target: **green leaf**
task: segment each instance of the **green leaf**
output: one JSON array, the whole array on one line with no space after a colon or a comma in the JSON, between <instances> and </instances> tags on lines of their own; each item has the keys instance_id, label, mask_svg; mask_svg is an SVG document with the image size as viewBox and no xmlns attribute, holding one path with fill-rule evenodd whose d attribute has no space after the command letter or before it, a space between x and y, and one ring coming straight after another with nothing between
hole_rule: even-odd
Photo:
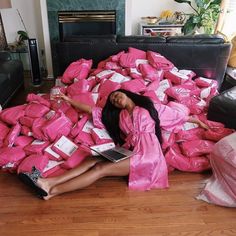
<instances>
[{"instance_id":1,"label":"green leaf","mask_svg":"<svg viewBox=\"0 0 236 236\"><path fill-rule=\"evenodd\" d=\"M186 22L183 28L183 33L186 35L193 34L194 30L196 26L196 23L193 22L193 16L189 18Z\"/></svg>"},{"instance_id":2,"label":"green leaf","mask_svg":"<svg viewBox=\"0 0 236 236\"><path fill-rule=\"evenodd\" d=\"M17 32L18 36L19 34L19 40L21 41L26 40L30 37L28 37L28 33L24 31L20 30L18 31Z\"/></svg>"},{"instance_id":3,"label":"green leaf","mask_svg":"<svg viewBox=\"0 0 236 236\"><path fill-rule=\"evenodd\" d=\"M205 4L204 0L195 0L196 4L198 7L198 8L202 8Z\"/></svg>"},{"instance_id":4,"label":"green leaf","mask_svg":"<svg viewBox=\"0 0 236 236\"><path fill-rule=\"evenodd\" d=\"M192 21L194 24L198 24L201 20L201 16L195 15L193 16L192 17Z\"/></svg>"},{"instance_id":5,"label":"green leaf","mask_svg":"<svg viewBox=\"0 0 236 236\"><path fill-rule=\"evenodd\" d=\"M186 3L190 5L191 3L191 1L187 0L173 0L179 3Z\"/></svg>"}]
</instances>

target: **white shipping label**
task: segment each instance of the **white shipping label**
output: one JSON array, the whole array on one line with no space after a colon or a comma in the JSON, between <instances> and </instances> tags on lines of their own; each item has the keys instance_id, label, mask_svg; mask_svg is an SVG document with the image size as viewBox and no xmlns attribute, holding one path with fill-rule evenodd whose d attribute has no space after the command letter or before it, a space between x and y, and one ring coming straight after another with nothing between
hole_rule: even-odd
<instances>
[{"instance_id":1,"label":"white shipping label","mask_svg":"<svg viewBox=\"0 0 236 236\"><path fill-rule=\"evenodd\" d=\"M131 68L130 71L130 73L133 73L141 76L142 74L135 68Z\"/></svg>"},{"instance_id":2,"label":"white shipping label","mask_svg":"<svg viewBox=\"0 0 236 236\"><path fill-rule=\"evenodd\" d=\"M34 140L31 144L32 145L41 145L45 143L45 141L38 140Z\"/></svg>"},{"instance_id":3,"label":"white shipping label","mask_svg":"<svg viewBox=\"0 0 236 236\"><path fill-rule=\"evenodd\" d=\"M180 73L176 71L170 71L171 73L179 77L184 80L188 80L189 78L187 75Z\"/></svg>"},{"instance_id":4,"label":"white shipping label","mask_svg":"<svg viewBox=\"0 0 236 236\"><path fill-rule=\"evenodd\" d=\"M129 80L124 76L119 73L115 73L111 76L113 77L110 77L109 81L110 80L114 82L121 83Z\"/></svg>"},{"instance_id":5,"label":"white shipping label","mask_svg":"<svg viewBox=\"0 0 236 236\"><path fill-rule=\"evenodd\" d=\"M4 169L7 168L13 168L15 165L15 163L12 163L10 162L5 165L1 167Z\"/></svg>"},{"instance_id":6,"label":"white shipping label","mask_svg":"<svg viewBox=\"0 0 236 236\"><path fill-rule=\"evenodd\" d=\"M166 79L164 80L163 80L159 83L159 87L158 88L156 91L156 93L162 93L168 88L171 86L168 80Z\"/></svg>"},{"instance_id":7,"label":"white shipping label","mask_svg":"<svg viewBox=\"0 0 236 236\"><path fill-rule=\"evenodd\" d=\"M186 75L189 75L193 72L190 70L182 69L184 70L179 70L179 73Z\"/></svg>"},{"instance_id":8,"label":"white shipping label","mask_svg":"<svg viewBox=\"0 0 236 236\"><path fill-rule=\"evenodd\" d=\"M54 116L56 112L54 110L50 110L45 116L46 119L49 120Z\"/></svg>"},{"instance_id":9,"label":"white shipping label","mask_svg":"<svg viewBox=\"0 0 236 236\"><path fill-rule=\"evenodd\" d=\"M78 146L70 140L64 136L62 136L54 145L56 148L64 153L68 156L71 156L78 148Z\"/></svg>"},{"instance_id":10,"label":"white shipping label","mask_svg":"<svg viewBox=\"0 0 236 236\"><path fill-rule=\"evenodd\" d=\"M163 130L162 132L162 136L167 140L169 140L171 133L172 132Z\"/></svg>"},{"instance_id":11,"label":"white shipping label","mask_svg":"<svg viewBox=\"0 0 236 236\"><path fill-rule=\"evenodd\" d=\"M45 172L65 162L63 161L59 161L61 162L49 160L48 164L47 165L43 170L42 172L44 173Z\"/></svg>"},{"instance_id":12,"label":"white shipping label","mask_svg":"<svg viewBox=\"0 0 236 236\"><path fill-rule=\"evenodd\" d=\"M92 122L93 121L88 120L85 124L82 130L83 132L90 133L91 135L91 131L94 127L95 128Z\"/></svg>"},{"instance_id":13,"label":"white shipping label","mask_svg":"<svg viewBox=\"0 0 236 236\"><path fill-rule=\"evenodd\" d=\"M155 92L159 100L163 102L165 100L166 94L162 92L159 93Z\"/></svg>"},{"instance_id":14,"label":"white shipping label","mask_svg":"<svg viewBox=\"0 0 236 236\"><path fill-rule=\"evenodd\" d=\"M115 147L115 145L112 141L111 143L109 143L98 145L92 146L90 147L97 151L101 152L107 150L108 150ZM92 155L95 156L100 155L95 152L95 151L91 150Z\"/></svg>"},{"instance_id":15,"label":"white shipping label","mask_svg":"<svg viewBox=\"0 0 236 236\"><path fill-rule=\"evenodd\" d=\"M51 143L51 145L47 147L44 151L50 154L56 158L57 159L61 158L60 157L60 155L55 152L51 149L52 145Z\"/></svg>"},{"instance_id":16,"label":"white shipping label","mask_svg":"<svg viewBox=\"0 0 236 236\"><path fill-rule=\"evenodd\" d=\"M93 76L89 76L87 79L87 81L93 80L97 77Z\"/></svg>"},{"instance_id":17,"label":"white shipping label","mask_svg":"<svg viewBox=\"0 0 236 236\"><path fill-rule=\"evenodd\" d=\"M203 100L202 100L196 104L199 106L205 107L206 106L206 102Z\"/></svg>"},{"instance_id":18,"label":"white shipping label","mask_svg":"<svg viewBox=\"0 0 236 236\"><path fill-rule=\"evenodd\" d=\"M99 96L99 93L92 93L92 98L95 104L96 104Z\"/></svg>"},{"instance_id":19,"label":"white shipping label","mask_svg":"<svg viewBox=\"0 0 236 236\"><path fill-rule=\"evenodd\" d=\"M148 60L142 59L137 59L135 62L137 68L140 64L149 64Z\"/></svg>"},{"instance_id":20,"label":"white shipping label","mask_svg":"<svg viewBox=\"0 0 236 236\"><path fill-rule=\"evenodd\" d=\"M211 90L210 86L209 88L202 89L200 95L200 96L202 99L207 98L210 94Z\"/></svg>"},{"instance_id":21,"label":"white shipping label","mask_svg":"<svg viewBox=\"0 0 236 236\"><path fill-rule=\"evenodd\" d=\"M198 78L201 79L201 80L210 84L212 81L212 80L207 78L201 77Z\"/></svg>"},{"instance_id":22,"label":"white shipping label","mask_svg":"<svg viewBox=\"0 0 236 236\"><path fill-rule=\"evenodd\" d=\"M115 73L111 70L104 70L100 72L96 75L98 78L101 78L110 74Z\"/></svg>"},{"instance_id":23,"label":"white shipping label","mask_svg":"<svg viewBox=\"0 0 236 236\"><path fill-rule=\"evenodd\" d=\"M100 85L101 84L97 84L92 90L92 92L97 93L98 93Z\"/></svg>"},{"instance_id":24,"label":"white shipping label","mask_svg":"<svg viewBox=\"0 0 236 236\"><path fill-rule=\"evenodd\" d=\"M198 124L190 122L185 122L183 125L182 130L190 130L195 128L198 127Z\"/></svg>"},{"instance_id":25,"label":"white shipping label","mask_svg":"<svg viewBox=\"0 0 236 236\"><path fill-rule=\"evenodd\" d=\"M93 130L97 135L100 139L111 139L110 135L108 133L105 129L101 129L95 128Z\"/></svg>"}]
</instances>

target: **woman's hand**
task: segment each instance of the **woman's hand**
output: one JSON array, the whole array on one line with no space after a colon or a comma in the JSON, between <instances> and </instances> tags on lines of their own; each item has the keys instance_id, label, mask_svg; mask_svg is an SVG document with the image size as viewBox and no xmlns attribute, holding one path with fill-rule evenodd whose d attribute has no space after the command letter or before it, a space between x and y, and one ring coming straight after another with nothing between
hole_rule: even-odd
<instances>
[{"instance_id":1,"label":"woman's hand","mask_svg":"<svg viewBox=\"0 0 236 236\"><path fill-rule=\"evenodd\" d=\"M70 102L71 100L69 97L64 94L60 92L61 93L52 96L52 98L63 99L65 101Z\"/></svg>"},{"instance_id":2,"label":"woman's hand","mask_svg":"<svg viewBox=\"0 0 236 236\"><path fill-rule=\"evenodd\" d=\"M199 120L198 125L202 128L208 130L209 128L209 126L208 126L203 122Z\"/></svg>"},{"instance_id":3,"label":"woman's hand","mask_svg":"<svg viewBox=\"0 0 236 236\"><path fill-rule=\"evenodd\" d=\"M204 129L208 130L209 128L206 124L197 118L195 117L189 117L188 123L189 122L190 122L198 124L199 126L200 127Z\"/></svg>"}]
</instances>

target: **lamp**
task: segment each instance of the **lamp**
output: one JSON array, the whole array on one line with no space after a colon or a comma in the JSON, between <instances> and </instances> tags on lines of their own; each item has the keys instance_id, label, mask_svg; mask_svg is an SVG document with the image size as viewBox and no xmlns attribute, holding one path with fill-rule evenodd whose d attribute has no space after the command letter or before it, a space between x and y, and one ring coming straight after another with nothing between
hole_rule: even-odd
<instances>
[{"instance_id":1,"label":"lamp","mask_svg":"<svg viewBox=\"0 0 236 236\"><path fill-rule=\"evenodd\" d=\"M7 48L7 42L6 38L3 24L1 14L0 12L0 50L3 50ZM0 9L2 9L11 8L11 0L0 0Z\"/></svg>"}]
</instances>

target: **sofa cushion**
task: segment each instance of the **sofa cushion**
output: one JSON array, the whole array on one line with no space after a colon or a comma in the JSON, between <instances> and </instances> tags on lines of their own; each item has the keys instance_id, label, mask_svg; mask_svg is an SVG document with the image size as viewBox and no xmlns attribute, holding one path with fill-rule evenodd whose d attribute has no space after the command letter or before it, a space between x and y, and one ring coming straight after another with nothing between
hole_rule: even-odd
<instances>
[{"instance_id":1,"label":"sofa cushion","mask_svg":"<svg viewBox=\"0 0 236 236\"><path fill-rule=\"evenodd\" d=\"M139 36L135 35L137 36L117 36L117 43L136 43L134 44L139 43L164 43L166 42L166 38L162 36L157 36L153 37L147 36Z\"/></svg>"},{"instance_id":2,"label":"sofa cushion","mask_svg":"<svg viewBox=\"0 0 236 236\"><path fill-rule=\"evenodd\" d=\"M173 36L167 37L166 42L169 43L175 43L192 44L221 44L225 43L224 37L220 35L216 35L200 34L199 35L195 35L179 36Z\"/></svg>"}]
</instances>

